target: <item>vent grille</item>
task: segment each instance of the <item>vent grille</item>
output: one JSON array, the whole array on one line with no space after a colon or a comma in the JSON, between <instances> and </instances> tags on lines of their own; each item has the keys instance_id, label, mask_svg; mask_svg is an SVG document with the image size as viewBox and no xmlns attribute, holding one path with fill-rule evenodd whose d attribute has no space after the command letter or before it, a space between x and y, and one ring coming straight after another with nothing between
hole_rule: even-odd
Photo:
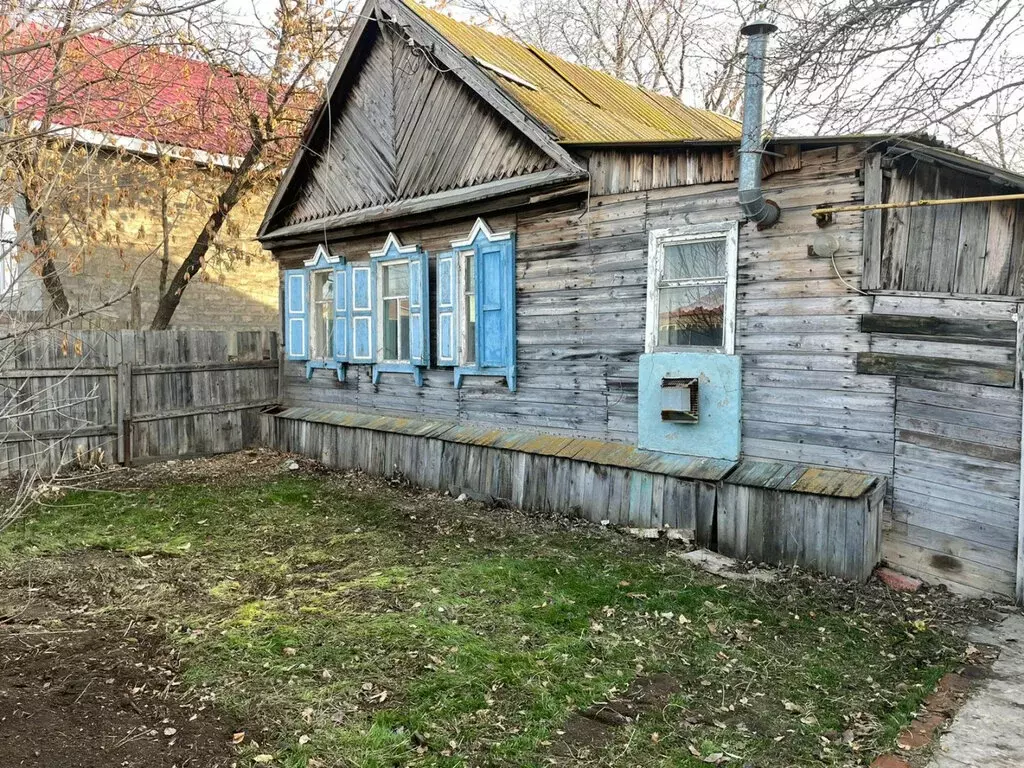
<instances>
[{"instance_id":1,"label":"vent grille","mask_svg":"<svg viewBox=\"0 0 1024 768\"><path fill-rule=\"evenodd\" d=\"M662 403L661 420L680 423L699 423L699 383L697 378L663 378L661 383L662 389Z\"/></svg>"}]
</instances>

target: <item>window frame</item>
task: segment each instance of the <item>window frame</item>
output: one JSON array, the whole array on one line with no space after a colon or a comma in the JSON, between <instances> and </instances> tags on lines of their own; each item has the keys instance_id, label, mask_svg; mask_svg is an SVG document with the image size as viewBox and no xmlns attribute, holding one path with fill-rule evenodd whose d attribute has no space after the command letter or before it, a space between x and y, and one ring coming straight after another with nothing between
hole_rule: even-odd
<instances>
[{"instance_id":1,"label":"window frame","mask_svg":"<svg viewBox=\"0 0 1024 768\"><path fill-rule=\"evenodd\" d=\"M15 299L20 293L18 257L19 247L17 227L17 212L15 206L11 204L0 208L0 301L7 301Z\"/></svg>"},{"instance_id":2,"label":"window frame","mask_svg":"<svg viewBox=\"0 0 1024 768\"><path fill-rule=\"evenodd\" d=\"M689 352L735 354L736 282L738 254L738 222L732 221L657 229L649 231L645 343L645 352ZM724 239L726 251L725 298L723 310L722 346L674 345L662 345L658 343L660 316L661 290L667 288L721 284L721 277L663 280L666 246Z\"/></svg>"},{"instance_id":3,"label":"window frame","mask_svg":"<svg viewBox=\"0 0 1024 768\"><path fill-rule=\"evenodd\" d=\"M493 232L483 218L477 217L467 237L451 240L451 247L455 257L453 263L456 273L454 289L455 343L456 358L453 367L455 389L461 388L464 376L503 376L510 392L515 392L517 387L517 341L515 269L516 261L515 238L512 230ZM508 262L509 274L502 275L503 289L507 306L502 311L507 313L506 338L506 351L507 363L502 366L483 365L482 343L480 331L483 311L481 289L481 251L496 244L507 245L509 249ZM464 333L466 309L465 279L462 267L465 256L470 254L474 265L474 301L476 312L475 349L473 362L469 364L461 353L465 342Z\"/></svg>"},{"instance_id":4,"label":"window frame","mask_svg":"<svg viewBox=\"0 0 1024 768\"><path fill-rule=\"evenodd\" d=\"M476 288L477 254L475 248L469 247L456 251L458 263L456 301L456 317L458 318L457 359L462 367L469 368L475 367L477 362L477 337L474 318L474 332L472 346L468 342L468 336L469 322L467 280L469 265L472 265L474 280L473 301L474 316L476 312Z\"/></svg>"},{"instance_id":5,"label":"window frame","mask_svg":"<svg viewBox=\"0 0 1024 768\"><path fill-rule=\"evenodd\" d=\"M385 346L384 333L385 313L384 308L386 302L396 300L400 303L404 299L408 306L409 298L408 290L404 295L385 296L383 275L385 269L402 266L406 268L406 280L411 283L411 261L407 259L394 259L392 260L381 260L376 263L377 273L375 277L377 289L375 293L376 337L375 361L380 364L389 365L411 365L411 343L408 336L411 332L411 327L406 330L406 342L410 347L410 357L404 358L386 359L384 355ZM400 352L402 346L401 325L399 320L397 327L397 347ZM411 325L412 319L410 310L407 305L407 316Z\"/></svg>"},{"instance_id":6,"label":"window frame","mask_svg":"<svg viewBox=\"0 0 1024 768\"><path fill-rule=\"evenodd\" d=\"M382 247L369 253L370 298L373 358L371 380L375 386L379 384L383 373L405 373L412 374L415 384L422 388L424 368L430 364L429 254L417 244L403 245L393 231L389 233ZM407 295L409 318L409 359L401 361L383 361L383 309L382 276L384 267L403 263L407 265L409 285L409 291ZM421 337L418 357L414 341L414 333ZM414 331L413 323L418 323L418 330Z\"/></svg>"},{"instance_id":7,"label":"window frame","mask_svg":"<svg viewBox=\"0 0 1024 768\"><path fill-rule=\"evenodd\" d=\"M325 362L334 358L334 343L333 329L336 300L334 293L339 286L334 285L329 303L329 312L328 323L331 327L327 332L327 349L325 354L316 354L315 349L315 328L319 323L319 318L316 311L319 305L324 304L323 300L317 298L314 289L317 275L327 275L332 282L336 283L336 269L332 266L310 268L307 275L308 287L308 330L307 349L310 362Z\"/></svg>"},{"instance_id":8,"label":"window frame","mask_svg":"<svg viewBox=\"0 0 1024 768\"><path fill-rule=\"evenodd\" d=\"M303 307L294 314L287 311L281 312L285 325L285 339L289 338L287 324L298 319L298 314L305 318L304 357L300 358L288 356L290 360L304 361L307 380L312 379L314 371L318 369L334 370L339 382L345 382L346 361L338 359L335 352L337 342L332 333L331 346L328 357L313 357L313 311L315 304L313 293L313 273L329 271L333 273L334 284L334 298L331 315L332 324L336 316L339 286L338 275L347 266L344 258L339 254L329 252L325 245L318 244L313 256L303 261L301 270L288 270L285 277L286 284L283 299L286 306L288 301L287 280L301 277L305 288L302 294ZM345 290L348 285L343 285L340 290Z\"/></svg>"}]
</instances>

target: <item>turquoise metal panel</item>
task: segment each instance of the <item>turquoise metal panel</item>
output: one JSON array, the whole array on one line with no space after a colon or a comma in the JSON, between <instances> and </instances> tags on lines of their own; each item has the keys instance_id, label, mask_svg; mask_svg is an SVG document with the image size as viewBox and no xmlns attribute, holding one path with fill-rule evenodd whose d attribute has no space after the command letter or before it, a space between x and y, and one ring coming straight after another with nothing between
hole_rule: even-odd
<instances>
[{"instance_id":1,"label":"turquoise metal panel","mask_svg":"<svg viewBox=\"0 0 1024 768\"><path fill-rule=\"evenodd\" d=\"M710 353L683 352L657 353L641 355L639 370L639 407L638 446L646 450L735 461L740 455L741 383L739 356ZM699 420L695 423L664 421L662 417L662 381L666 378L698 378L698 406Z\"/></svg>"}]
</instances>

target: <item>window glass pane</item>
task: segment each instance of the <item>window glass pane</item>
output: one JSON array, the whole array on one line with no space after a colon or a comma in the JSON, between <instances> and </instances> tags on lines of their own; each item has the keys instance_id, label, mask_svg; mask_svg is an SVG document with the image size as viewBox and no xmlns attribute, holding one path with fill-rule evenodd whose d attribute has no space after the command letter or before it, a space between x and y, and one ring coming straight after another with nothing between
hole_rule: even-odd
<instances>
[{"instance_id":1,"label":"window glass pane","mask_svg":"<svg viewBox=\"0 0 1024 768\"><path fill-rule=\"evenodd\" d=\"M398 299L388 299L383 302L382 334L383 352L383 359L387 361L393 361L398 359Z\"/></svg>"},{"instance_id":2,"label":"window glass pane","mask_svg":"<svg viewBox=\"0 0 1024 768\"><path fill-rule=\"evenodd\" d=\"M409 330L410 322L409 301L406 297L397 301L398 307L398 317L399 359L403 361L410 361L410 351Z\"/></svg>"},{"instance_id":3,"label":"window glass pane","mask_svg":"<svg viewBox=\"0 0 1024 768\"><path fill-rule=\"evenodd\" d=\"M473 253L467 253L464 257L466 281L466 292L471 295L475 293L475 259Z\"/></svg>"},{"instance_id":4,"label":"window glass pane","mask_svg":"<svg viewBox=\"0 0 1024 768\"><path fill-rule=\"evenodd\" d=\"M726 273L726 243L723 238L671 244L664 245L664 262L662 279L668 280L715 277L724 277Z\"/></svg>"},{"instance_id":5,"label":"window glass pane","mask_svg":"<svg viewBox=\"0 0 1024 768\"><path fill-rule=\"evenodd\" d=\"M18 287L15 282L18 273L16 248L17 238L15 213L12 205L0 209L0 300L17 292Z\"/></svg>"},{"instance_id":6,"label":"window glass pane","mask_svg":"<svg viewBox=\"0 0 1024 768\"><path fill-rule=\"evenodd\" d=\"M719 347L723 345L723 335L725 287L723 283L719 284L660 289L658 344L668 346L688 346Z\"/></svg>"},{"instance_id":7,"label":"window glass pane","mask_svg":"<svg viewBox=\"0 0 1024 768\"><path fill-rule=\"evenodd\" d=\"M409 298L393 298L383 300L382 334L383 360L389 362L406 362L410 359L409 340Z\"/></svg>"},{"instance_id":8,"label":"window glass pane","mask_svg":"<svg viewBox=\"0 0 1024 768\"><path fill-rule=\"evenodd\" d=\"M463 353L462 357L464 364L471 365L475 363L476 328L475 271L475 258L473 252L463 253L464 294L463 299L463 332L462 347Z\"/></svg>"},{"instance_id":9,"label":"window glass pane","mask_svg":"<svg viewBox=\"0 0 1024 768\"><path fill-rule=\"evenodd\" d=\"M405 296L409 296L409 266L407 262L402 264L385 265L382 270L382 295L388 297Z\"/></svg>"},{"instance_id":10,"label":"window glass pane","mask_svg":"<svg viewBox=\"0 0 1024 768\"><path fill-rule=\"evenodd\" d=\"M312 273L311 297L312 303L310 334L310 354L312 359L327 359L333 357L333 338L334 324L333 320L334 274L333 270L323 270Z\"/></svg>"}]
</instances>

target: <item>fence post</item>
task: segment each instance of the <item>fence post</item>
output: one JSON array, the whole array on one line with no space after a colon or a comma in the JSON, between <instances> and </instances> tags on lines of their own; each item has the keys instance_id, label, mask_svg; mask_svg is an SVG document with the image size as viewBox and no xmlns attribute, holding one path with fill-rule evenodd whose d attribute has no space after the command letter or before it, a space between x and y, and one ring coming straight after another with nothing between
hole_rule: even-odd
<instances>
[{"instance_id":1,"label":"fence post","mask_svg":"<svg viewBox=\"0 0 1024 768\"><path fill-rule=\"evenodd\" d=\"M118 462L126 466L131 464L132 456L131 433L132 403L132 362L122 361L117 366L117 392L116 396L117 408L117 441Z\"/></svg>"},{"instance_id":2,"label":"fence post","mask_svg":"<svg viewBox=\"0 0 1024 768\"><path fill-rule=\"evenodd\" d=\"M141 294L139 286L135 285L131 291L131 317L130 326L132 330L141 330L142 324L142 315Z\"/></svg>"}]
</instances>

